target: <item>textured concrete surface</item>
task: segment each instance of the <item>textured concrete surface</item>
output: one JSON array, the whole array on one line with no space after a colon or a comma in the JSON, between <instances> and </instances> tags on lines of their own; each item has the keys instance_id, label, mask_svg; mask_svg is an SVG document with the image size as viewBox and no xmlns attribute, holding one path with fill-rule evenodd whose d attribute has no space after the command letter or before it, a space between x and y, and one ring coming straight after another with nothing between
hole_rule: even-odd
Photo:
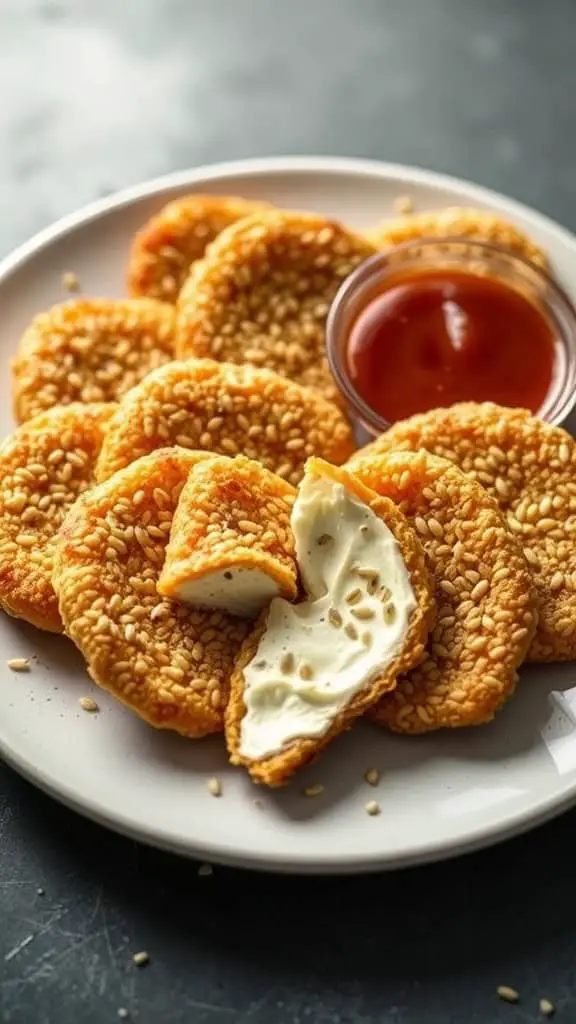
<instances>
[{"instance_id":1,"label":"textured concrete surface","mask_svg":"<svg viewBox=\"0 0 576 1024\"><path fill-rule=\"evenodd\" d=\"M334 153L387 158L445 170L509 192L576 228L574 97L576 93L576 8L570 0L475 0L150 0L0 0L0 254L84 201L164 171L226 158L281 153ZM141 1024L473 1024L538 1021L538 999L544 995L558 1003L557 1021L576 1021L576 892L573 882L575 814L504 847L447 865L376 878L310 880L275 878L217 869L212 877L198 877L195 867L110 835L63 810L0 765L0 1021L12 1024L103 1024L117 1020L120 1006ZM519 1008L498 1003L494 989L505 982L523 993ZM131 953L147 948L152 963L139 971L131 963Z\"/></svg>"}]
</instances>

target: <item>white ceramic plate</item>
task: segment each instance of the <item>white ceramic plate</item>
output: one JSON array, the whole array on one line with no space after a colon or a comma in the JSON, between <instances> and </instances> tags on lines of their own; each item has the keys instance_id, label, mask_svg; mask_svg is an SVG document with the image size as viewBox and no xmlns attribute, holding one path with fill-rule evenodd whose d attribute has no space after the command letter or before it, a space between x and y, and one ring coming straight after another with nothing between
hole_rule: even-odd
<instances>
[{"instance_id":1,"label":"white ceramic plate","mask_svg":"<svg viewBox=\"0 0 576 1024\"><path fill-rule=\"evenodd\" d=\"M334 742L322 758L282 791L271 794L253 786L244 773L228 767L222 739L194 742L148 728L89 682L81 659L70 643L0 616L0 752L11 765L38 786L76 810L113 829L166 849L211 860L271 869L322 872L389 868L438 859L497 841L550 818L576 801L576 665L546 666L523 670L517 695L490 726L411 739L391 736L364 723ZM465 203L498 210L525 227L550 252L555 268L569 291L576 297L576 241L569 233L542 216L502 196L456 180L405 167L341 159L291 158L244 162L194 170L147 183L90 206L41 233L0 265L0 304L2 333L0 431L11 431L8 361L22 330L34 313L64 298L60 275L73 270L87 295L122 296L127 247L134 230L165 201L191 189L266 199L281 206L321 211L361 228L390 213L395 196L409 194L418 209ZM30 674L15 674L6 667L7 658L35 656ZM79 709L78 698L93 693L102 711L92 716ZM304 799L301 788L312 781L323 781L326 791L320 798ZM376 791L362 780L367 767L378 767L382 779ZM223 797L209 796L206 779L215 774L223 781ZM381 803L381 816L368 817L363 805L374 797Z\"/></svg>"}]
</instances>

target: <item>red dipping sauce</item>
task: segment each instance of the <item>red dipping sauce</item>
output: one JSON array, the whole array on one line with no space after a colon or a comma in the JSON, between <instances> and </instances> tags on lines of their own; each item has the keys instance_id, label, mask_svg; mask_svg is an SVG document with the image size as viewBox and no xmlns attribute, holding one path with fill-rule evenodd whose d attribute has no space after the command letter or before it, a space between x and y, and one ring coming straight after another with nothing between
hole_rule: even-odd
<instances>
[{"instance_id":1,"label":"red dipping sauce","mask_svg":"<svg viewBox=\"0 0 576 1024\"><path fill-rule=\"evenodd\" d=\"M350 326L344 357L351 384L368 406L389 421L461 401L492 401L505 406L520 406L537 412L543 405L553 382L557 352L557 332L545 312L517 289L494 277L449 267L411 271L390 276L372 296Z\"/></svg>"}]
</instances>

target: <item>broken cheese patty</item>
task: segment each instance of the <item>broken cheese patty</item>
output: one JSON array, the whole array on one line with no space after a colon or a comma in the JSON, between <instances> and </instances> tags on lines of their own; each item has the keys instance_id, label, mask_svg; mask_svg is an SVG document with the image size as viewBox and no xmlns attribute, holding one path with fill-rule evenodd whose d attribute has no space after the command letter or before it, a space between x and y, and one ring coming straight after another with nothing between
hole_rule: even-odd
<instances>
[{"instance_id":1,"label":"broken cheese patty","mask_svg":"<svg viewBox=\"0 0 576 1024\"><path fill-rule=\"evenodd\" d=\"M215 455L194 466L183 489L174 517L164 566L158 582L158 591L162 596L188 604L224 610L243 617L254 617L277 595L293 600L297 593L297 569L290 523L290 513L295 493L294 487L253 460L240 456L234 459Z\"/></svg>"},{"instance_id":2,"label":"broken cheese patty","mask_svg":"<svg viewBox=\"0 0 576 1024\"><path fill-rule=\"evenodd\" d=\"M390 501L383 501L350 475L318 459L311 459L294 503L291 520L305 600L295 605L276 598L245 642L233 673L231 697L226 714L226 735L232 762L246 765L253 778L269 785L278 785L395 685L398 674L420 661L433 611L432 585L421 544L401 513Z\"/></svg>"}]
</instances>

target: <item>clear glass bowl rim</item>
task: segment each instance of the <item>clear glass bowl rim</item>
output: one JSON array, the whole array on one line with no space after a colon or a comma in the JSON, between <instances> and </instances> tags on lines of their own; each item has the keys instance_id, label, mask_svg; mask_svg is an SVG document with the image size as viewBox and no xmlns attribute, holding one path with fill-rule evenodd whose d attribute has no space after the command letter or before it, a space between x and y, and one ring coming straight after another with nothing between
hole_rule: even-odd
<instances>
[{"instance_id":1,"label":"clear glass bowl rim","mask_svg":"<svg viewBox=\"0 0 576 1024\"><path fill-rule=\"evenodd\" d=\"M543 406L536 415L554 426L563 423L576 403L576 309L566 290L549 272L525 257L495 243L457 236L444 236L422 239L413 239L368 257L343 281L330 307L326 327L326 352L331 371L341 393L348 403L352 414L373 436L384 432L393 424L369 405L354 387L347 368L345 355L344 320L348 306L357 291L368 284L371 278L384 280L399 270L391 265L391 257L416 249L414 266L423 250L452 245L473 247L475 261L482 252L492 257L503 258L524 268L541 280L563 313L562 324L554 317L558 332L558 340L565 352L563 379L556 381ZM466 254L462 252L461 261L464 268L466 264Z\"/></svg>"}]
</instances>

